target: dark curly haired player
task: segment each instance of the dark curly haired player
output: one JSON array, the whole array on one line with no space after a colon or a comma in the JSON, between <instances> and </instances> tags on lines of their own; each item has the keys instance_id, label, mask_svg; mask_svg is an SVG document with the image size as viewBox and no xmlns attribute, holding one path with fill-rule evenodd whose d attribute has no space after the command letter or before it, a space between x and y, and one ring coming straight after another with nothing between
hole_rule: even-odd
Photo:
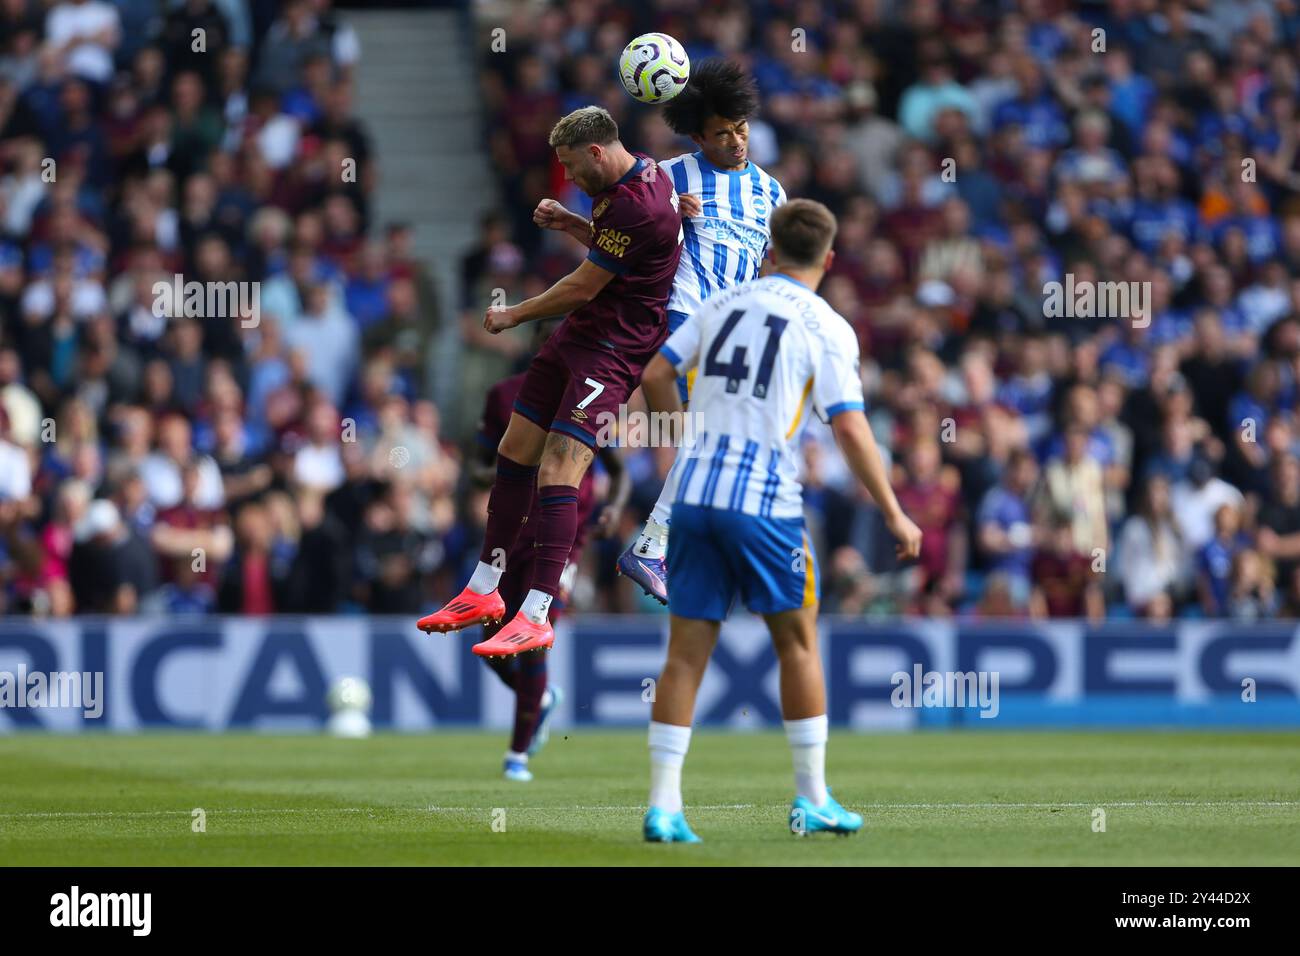
<instances>
[{"instance_id":1,"label":"dark curly haired player","mask_svg":"<svg viewBox=\"0 0 1300 956\"><path fill-rule=\"evenodd\" d=\"M685 243L668 305L668 325L673 332L713 293L757 277L768 248L771 214L787 199L781 185L748 158L749 120L759 109L755 82L733 63L723 60L710 60L696 65L684 90L664 106L664 119L676 133L689 137L700 149L659 164L670 175L682 202ZM668 603L665 558L672 502L677 499L679 476L677 464L671 469L643 531L618 560L617 569L662 603ZM690 383L684 378L678 382L683 402Z\"/></svg>"}]
</instances>

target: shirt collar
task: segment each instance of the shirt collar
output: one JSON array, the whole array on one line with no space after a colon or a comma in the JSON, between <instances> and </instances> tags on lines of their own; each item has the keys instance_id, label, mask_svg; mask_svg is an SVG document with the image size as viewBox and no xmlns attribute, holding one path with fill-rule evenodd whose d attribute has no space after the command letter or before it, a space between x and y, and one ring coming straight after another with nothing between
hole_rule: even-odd
<instances>
[{"instance_id":1,"label":"shirt collar","mask_svg":"<svg viewBox=\"0 0 1300 956\"><path fill-rule=\"evenodd\" d=\"M645 167L645 162L639 155L635 160L634 164L624 176L620 178L617 184L621 184L627 182L640 172Z\"/></svg>"}]
</instances>

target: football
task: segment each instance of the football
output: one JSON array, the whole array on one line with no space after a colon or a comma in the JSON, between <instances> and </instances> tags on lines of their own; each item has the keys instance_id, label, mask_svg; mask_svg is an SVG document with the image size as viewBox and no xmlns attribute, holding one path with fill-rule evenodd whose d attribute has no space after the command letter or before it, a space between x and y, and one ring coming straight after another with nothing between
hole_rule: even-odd
<instances>
[{"instance_id":1,"label":"football","mask_svg":"<svg viewBox=\"0 0 1300 956\"><path fill-rule=\"evenodd\" d=\"M362 679L354 677L342 677L331 686L326 702L331 714L327 726L328 733L336 737L358 739L368 737L371 732L369 713L372 701L372 694L368 683Z\"/></svg>"},{"instance_id":2,"label":"football","mask_svg":"<svg viewBox=\"0 0 1300 956\"><path fill-rule=\"evenodd\" d=\"M353 710L365 713L369 711L372 700L372 694L368 683L361 678L351 677L343 677L336 681L331 687L327 697L327 705L332 713Z\"/></svg>"},{"instance_id":3,"label":"football","mask_svg":"<svg viewBox=\"0 0 1300 956\"><path fill-rule=\"evenodd\" d=\"M620 57L619 73L622 84L629 94L638 101L651 104L665 102L678 94L684 87L689 77L689 59L682 45L674 38L662 33L647 33L637 37L627 44Z\"/></svg>"}]
</instances>

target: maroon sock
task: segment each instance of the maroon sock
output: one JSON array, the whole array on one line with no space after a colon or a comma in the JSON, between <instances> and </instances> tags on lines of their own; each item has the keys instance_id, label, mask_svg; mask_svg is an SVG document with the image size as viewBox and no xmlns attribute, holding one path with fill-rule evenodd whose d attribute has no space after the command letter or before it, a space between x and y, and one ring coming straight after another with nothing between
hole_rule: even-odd
<instances>
[{"instance_id":1,"label":"maroon sock","mask_svg":"<svg viewBox=\"0 0 1300 956\"><path fill-rule=\"evenodd\" d=\"M512 550L532 506L536 487L537 467L522 465L502 455L498 455L496 477L489 496L487 521L483 546L479 560L502 568L505 557Z\"/></svg>"},{"instance_id":2,"label":"maroon sock","mask_svg":"<svg viewBox=\"0 0 1300 956\"><path fill-rule=\"evenodd\" d=\"M514 753L524 753L530 745L539 722L541 702L547 686L547 651L537 650L518 655L511 659L519 661L514 676L514 689L516 695L515 718L510 748Z\"/></svg>"},{"instance_id":3,"label":"maroon sock","mask_svg":"<svg viewBox=\"0 0 1300 956\"><path fill-rule=\"evenodd\" d=\"M538 524L533 576L530 588L558 597L560 580L567 564L576 535L578 518L577 505L577 488L572 486L551 485L539 488Z\"/></svg>"}]
</instances>

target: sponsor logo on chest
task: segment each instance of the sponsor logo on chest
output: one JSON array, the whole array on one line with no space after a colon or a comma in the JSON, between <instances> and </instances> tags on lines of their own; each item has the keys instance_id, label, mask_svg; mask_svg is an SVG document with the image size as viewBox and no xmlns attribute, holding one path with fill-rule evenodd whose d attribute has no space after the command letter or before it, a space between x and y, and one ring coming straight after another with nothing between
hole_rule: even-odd
<instances>
[{"instance_id":1,"label":"sponsor logo on chest","mask_svg":"<svg viewBox=\"0 0 1300 956\"><path fill-rule=\"evenodd\" d=\"M631 237L627 234L614 229L606 228L600 231L595 240L595 245L602 251L617 258L621 258L631 242Z\"/></svg>"}]
</instances>

